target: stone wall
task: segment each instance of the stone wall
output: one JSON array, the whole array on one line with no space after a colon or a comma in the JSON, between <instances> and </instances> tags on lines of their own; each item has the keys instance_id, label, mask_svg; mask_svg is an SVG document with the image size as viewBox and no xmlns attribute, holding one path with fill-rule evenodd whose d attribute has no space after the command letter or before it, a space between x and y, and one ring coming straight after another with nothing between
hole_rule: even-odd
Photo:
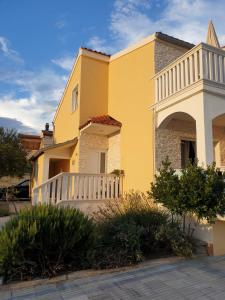
<instances>
[{"instance_id":1,"label":"stone wall","mask_svg":"<svg viewBox=\"0 0 225 300\"><path fill-rule=\"evenodd\" d=\"M196 140L195 123L186 121L177 120L173 119L168 125L167 128L162 128L156 129L156 133L155 137L156 141L155 157L156 161L156 170L160 167L162 161L168 156L173 168L177 169L181 168L181 140ZM218 166L225 166L225 128L223 127L213 126L213 135L215 150L215 156L216 162ZM218 153L216 153L216 148L218 148Z\"/></svg>"},{"instance_id":2,"label":"stone wall","mask_svg":"<svg viewBox=\"0 0 225 300\"><path fill-rule=\"evenodd\" d=\"M156 40L155 43L155 71L156 73L163 69L163 68L188 51L186 48L184 48L174 45L164 42Z\"/></svg>"},{"instance_id":3,"label":"stone wall","mask_svg":"<svg viewBox=\"0 0 225 300\"><path fill-rule=\"evenodd\" d=\"M116 169L120 169L121 168L120 157L120 134L117 134L110 137L109 137L108 141L109 145L108 150L107 171L109 173Z\"/></svg>"},{"instance_id":4,"label":"stone wall","mask_svg":"<svg viewBox=\"0 0 225 300\"><path fill-rule=\"evenodd\" d=\"M120 169L120 134L117 134L110 137L103 136L91 134L88 134L82 133L79 140L79 173L86 172L86 169L88 160L88 156L91 150L107 151L107 172L109 173L116 169Z\"/></svg>"},{"instance_id":5,"label":"stone wall","mask_svg":"<svg viewBox=\"0 0 225 300\"><path fill-rule=\"evenodd\" d=\"M156 168L157 170L161 166L161 162L166 159L167 156L171 162L171 166L176 169L180 169L181 167L181 140L195 139L195 134L190 132L179 131L179 130L175 131L170 129L157 129L156 134Z\"/></svg>"},{"instance_id":6,"label":"stone wall","mask_svg":"<svg viewBox=\"0 0 225 300\"><path fill-rule=\"evenodd\" d=\"M86 172L87 163L88 159L88 156L91 150L95 149L96 150L103 150L107 151L108 149L108 138L104 136L96 135L92 134L82 133L79 139L79 172L81 173Z\"/></svg>"}]
</instances>

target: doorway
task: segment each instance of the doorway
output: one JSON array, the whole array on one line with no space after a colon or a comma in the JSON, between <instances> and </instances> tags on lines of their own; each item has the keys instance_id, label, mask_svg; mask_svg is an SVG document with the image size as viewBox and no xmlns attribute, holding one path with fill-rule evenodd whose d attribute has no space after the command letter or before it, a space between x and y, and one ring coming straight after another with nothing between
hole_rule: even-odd
<instances>
[{"instance_id":1,"label":"doorway","mask_svg":"<svg viewBox=\"0 0 225 300\"><path fill-rule=\"evenodd\" d=\"M62 172L69 172L70 168L70 160L68 159L50 159L49 164L49 179L53 177Z\"/></svg>"},{"instance_id":2,"label":"doorway","mask_svg":"<svg viewBox=\"0 0 225 300\"><path fill-rule=\"evenodd\" d=\"M107 152L103 150L89 150L88 153L86 162L85 173L98 174L100 173L103 174L107 172Z\"/></svg>"},{"instance_id":3,"label":"doorway","mask_svg":"<svg viewBox=\"0 0 225 300\"><path fill-rule=\"evenodd\" d=\"M196 142L191 140L181 140L181 168L185 168L189 163L194 164L192 163L196 162Z\"/></svg>"}]
</instances>

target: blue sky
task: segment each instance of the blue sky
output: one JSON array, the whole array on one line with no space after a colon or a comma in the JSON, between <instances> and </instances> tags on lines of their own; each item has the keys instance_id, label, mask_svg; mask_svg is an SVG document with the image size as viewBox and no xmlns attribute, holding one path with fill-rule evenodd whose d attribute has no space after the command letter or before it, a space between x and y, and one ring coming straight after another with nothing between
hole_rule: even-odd
<instances>
[{"instance_id":1,"label":"blue sky","mask_svg":"<svg viewBox=\"0 0 225 300\"><path fill-rule=\"evenodd\" d=\"M0 0L0 126L13 127L22 132L37 132L43 128L45 122L51 122L56 108L61 96L77 52L81 45L109 53L113 53L143 38L156 31L160 31L191 42L197 43L205 40L208 20L213 19L221 44L225 44L225 1L221 0L214 1L210 0L88 0Z\"/></svg>"}]
</instances>

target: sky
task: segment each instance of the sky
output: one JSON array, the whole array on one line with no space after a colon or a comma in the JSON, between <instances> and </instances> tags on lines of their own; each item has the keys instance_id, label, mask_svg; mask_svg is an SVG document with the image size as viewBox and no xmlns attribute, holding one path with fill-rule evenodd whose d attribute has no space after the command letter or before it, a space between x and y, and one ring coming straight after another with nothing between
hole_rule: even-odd
<instances>
[{"instance_id":1,"label":"sky","mask_svg":"<svg viewBox=\"0 0 225 300\"><path fill-rule=\"evenodd\" d=\"M157 31L161 31L168 34L193 43L205 41L208 21L213 20L221 45L225 45L225 0L105 0L0 0L0 126L14 128L20 132L29 133L39 133L47 121L51 124L57 106L59 102L78 51L80 46L86 47L112 54Z\"/></svg>"}]
</instances>

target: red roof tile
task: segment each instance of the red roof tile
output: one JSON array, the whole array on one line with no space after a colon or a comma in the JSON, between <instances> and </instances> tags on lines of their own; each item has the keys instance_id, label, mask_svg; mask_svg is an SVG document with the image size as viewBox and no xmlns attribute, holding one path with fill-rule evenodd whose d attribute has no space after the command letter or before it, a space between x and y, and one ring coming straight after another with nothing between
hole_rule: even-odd
<instances>
[{"instance_id":1,"label":"red roof tile","mask_svg":"<svg viewBox=\"0 0 225 300\"><path fill-rule=\"evenodd\" d=\"M96 123L99 124L115 126L120 127L122 126L122 123L120 122L108 115L104 115L100 116L96 116L91 118L86 122L82 125L81 125L79 129L81 129L88 125L92 123Z\"/></svg>"}]
</instances>

